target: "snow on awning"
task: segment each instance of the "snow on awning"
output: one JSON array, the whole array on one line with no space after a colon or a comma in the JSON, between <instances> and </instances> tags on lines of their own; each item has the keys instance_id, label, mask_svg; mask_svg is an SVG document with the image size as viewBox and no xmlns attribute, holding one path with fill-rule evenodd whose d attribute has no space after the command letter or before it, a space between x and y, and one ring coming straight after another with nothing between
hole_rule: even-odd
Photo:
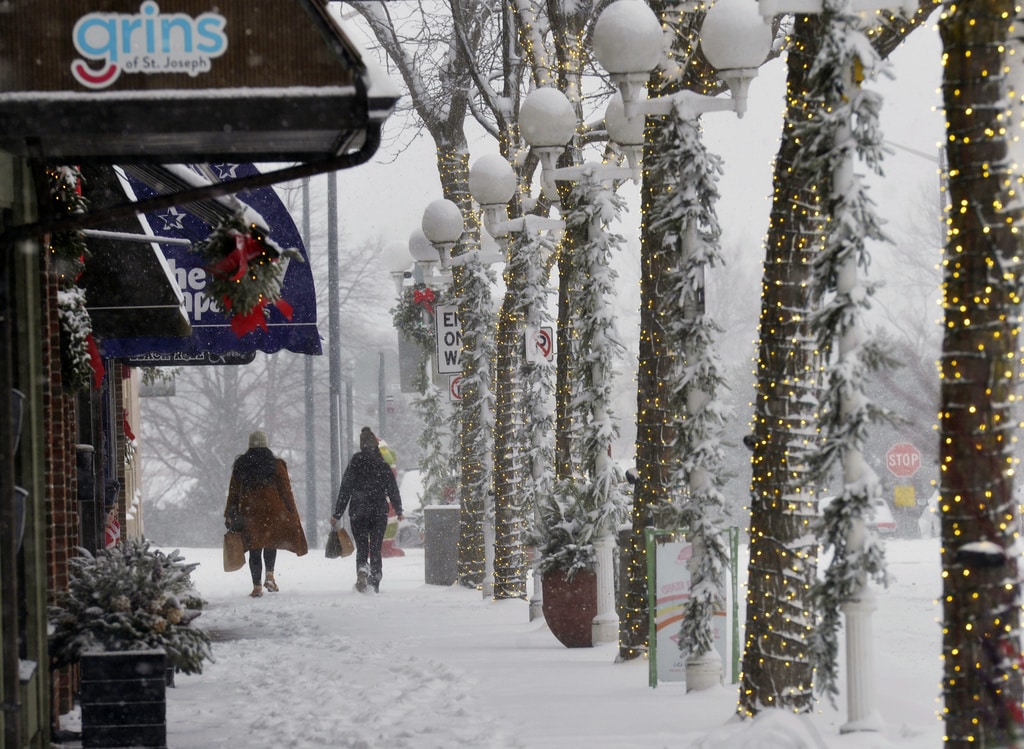
<instances>
[{"instance_id":1,"label":"snow on awning","mask_svg":"<svg viewBox=\"0 0 1024 749\"><path fill-rule=\"evenodd\" d=\"M49 163L83 163L310 162L375 148L380 125L392 111L399 94L331 17L321 0L160 0L5 0L0 17L0 149Z\"/></svg>"}]
</instances>

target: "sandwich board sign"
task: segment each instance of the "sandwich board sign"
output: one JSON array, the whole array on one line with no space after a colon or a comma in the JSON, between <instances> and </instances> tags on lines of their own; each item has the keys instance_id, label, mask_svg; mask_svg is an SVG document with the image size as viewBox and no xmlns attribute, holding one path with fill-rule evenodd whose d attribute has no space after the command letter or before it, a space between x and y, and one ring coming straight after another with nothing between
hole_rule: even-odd
<instances>
[{"instance_id":1,"label":"sandwich board sign","mask_svg":"<svg viewBox=\"0 0 1024 749\"><path fill-rule=\"evenodd\" d=\"M646 536L648 568L648 591L650 616L649 653L649 685L655 688L659 682L686 682L686 658L679 648L680 628L691 593L691 577L690 564L693 556L694 544L686 539L685 531L648 528ZM734 529L730 529L731 561L725 571L727 576L725 607L714 614L713 626L715 647L722 659L724 680L728 683L737 683L739 673L739 661L737 624L736 555L738 536Z\"/></svg>"}]
</instances>

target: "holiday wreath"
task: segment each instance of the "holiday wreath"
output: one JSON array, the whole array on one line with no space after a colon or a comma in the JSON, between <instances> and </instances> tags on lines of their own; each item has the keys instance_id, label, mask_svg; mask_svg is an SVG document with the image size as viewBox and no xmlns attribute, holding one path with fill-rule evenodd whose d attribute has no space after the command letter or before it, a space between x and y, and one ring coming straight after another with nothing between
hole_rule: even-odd
<instances>
[{"instance_id":1,"label":"holiday wreath","mask_svg":"<svg viewBox=\"0 0 1024 749\"><path fill-rule=\"evenodd\" d=\"M442 290L435 290L422 283L417 283L412 286L404 287L399 297L397 306L391 310L394 325L406 338L413 341L422 349L428 351L433 350L435 343L435 328L434 323L435 307L445 303Z\"/></svg>"},{"instance_id":2,"label":"holiday wreath","mask_svg":"<svg viewBox=\"0 0 1024 749\"><path fill-rule=\"evenodd\" d=\"M204 260L209 280L204 292L229 317L232 330L240 337L258 328L267 329L268 306L273 305L290 321L293 307L281 296L281 287L286 267L281 261L281 257L302 261L300 253L294 249L282 249L269 238L267 229L256 221L248 220L242 211L223 221L207 239L197 245L194 249Z\"/></svg>"}]
</instances>

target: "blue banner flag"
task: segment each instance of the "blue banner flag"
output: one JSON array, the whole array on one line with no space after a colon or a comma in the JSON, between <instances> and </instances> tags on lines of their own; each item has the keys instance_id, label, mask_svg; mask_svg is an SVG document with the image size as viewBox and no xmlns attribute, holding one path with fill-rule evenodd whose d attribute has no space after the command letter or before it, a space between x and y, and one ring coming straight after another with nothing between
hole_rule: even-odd
<instances>
[{"instance_id":1,"label":"blue banner flag","mask_svg":"<svg viewBox=\"0 0 1024 749\"><path fill-rule=\"evenodd\" d=\"M229 319L203 291L208 281L203 259L187 245L161 243L160 248L182 293L192 332L188 337L105 338L99 343L104 357L128 359L133 365L172 366L195 364L240 363L251 360L255 351L271 353L283 349L302 354L322 354L321 340L317 327L316 297L312 273L306 248L289 212L273 188L267 187L235 196L263 219L271 240L282 249L294 248L301 254L303 262L289 261L281 286L282 298L292 307L290 320L276 307L268 305L267 330L259 328L240 336L232 330ZM155 238L186 239L194 245L206 240L216 227L189 211L185 205L146 214L146 219ZM219 180L248 176L258 172L254 164L211 164L211 168ZM127 181L138 200L157 194L152 188L130 175Z\"/></svg>"}]
</instances>

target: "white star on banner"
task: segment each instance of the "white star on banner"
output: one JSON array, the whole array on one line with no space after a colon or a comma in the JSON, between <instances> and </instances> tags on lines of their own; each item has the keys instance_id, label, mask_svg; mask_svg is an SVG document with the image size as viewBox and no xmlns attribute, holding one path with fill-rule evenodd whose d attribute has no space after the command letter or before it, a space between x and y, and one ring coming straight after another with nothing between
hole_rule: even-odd
<instances>
[{"instance_id":1,"label":"white star on banner","mask_svg":"<svg viewBox=\"0 0 1024 749\"><path fill-rule=\"evenodd\" d=\"M157 214L163 223L163 229L167 230L174 229L184 229L182 221L186 214L175 207L171 207L165 213Z\"/></svg>"}]
</instances>

